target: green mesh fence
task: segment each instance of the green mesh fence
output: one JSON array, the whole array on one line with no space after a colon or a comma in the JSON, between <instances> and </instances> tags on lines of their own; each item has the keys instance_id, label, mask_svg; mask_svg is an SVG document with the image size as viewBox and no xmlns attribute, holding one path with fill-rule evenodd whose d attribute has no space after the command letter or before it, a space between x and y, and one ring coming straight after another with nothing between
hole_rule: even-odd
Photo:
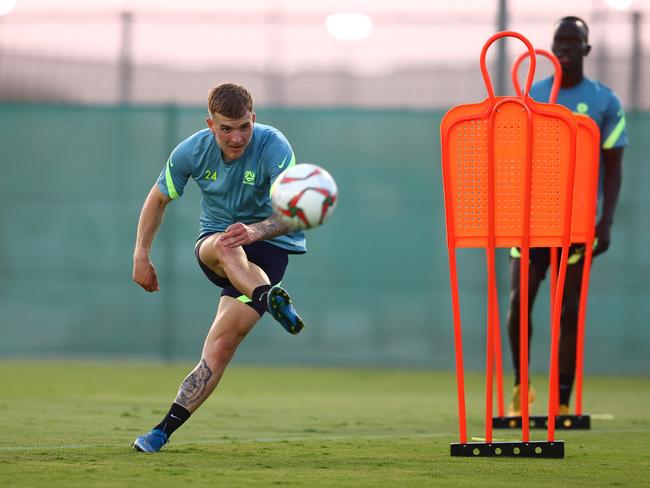
<instances>
[{"instance_id":1,"label":"green mesh fence","mask_svg":"<svg viewBox=\"0 0 650 488\"><path fill-rule=\"evenodd\" d=\"M198 191L191 182L184 197L170 205L151 254L160 276L161 292L149 295L131 281L132 252L138 215L145 197L174 144L205 125L203 108L107 108L1 105L0 128L3 153L0 183L0 356L148 356L166 359L197 359L216 308L219 291L204 278L194 260L193 247L198 231ZM246 362L396 365L453 368L453 342L438 134L441 112L418 111L259 109L258 120L280 128L293 144L298 160L327 166L339 184L340 200L335 216L325 227L308 232L308 255L292 257L284 282L309 326L297 338L289 335L269 317L264 318L241 346L236 360ZM650 373L645 344L650 343L648 291L649 261L644 248L650 233L643 217L650 193L642 189L642 181L649 181L650 115L629 114L630 148L626 151L624 185L614 230L613 249L595 262L589 306L586 351L586 371ZM484 368L486 288L484 253L479 250L460 250L459 263L466 363L471 368ZM545 287L535 308L532 369L546 370L548 358L548 301ZM500 251L501 310L505 313L507 296L507 254Z\"/></svg>"}]
</instances>

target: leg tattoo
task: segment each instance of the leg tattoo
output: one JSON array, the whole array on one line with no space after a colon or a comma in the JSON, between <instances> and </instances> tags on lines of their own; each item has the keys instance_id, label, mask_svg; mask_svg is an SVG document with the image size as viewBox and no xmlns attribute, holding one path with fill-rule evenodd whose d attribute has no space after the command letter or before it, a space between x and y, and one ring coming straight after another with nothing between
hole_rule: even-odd
<instances>
[{"instance_id":1,"label":"leg tattoo","mask_svg":"<svg viewBox=\"0 0 650 488\"><path fill-rule=\"evenodd\" d=\"M186 408L200 399L205 391L208 382L212 376L212 372L203 358L198 366L186 377L181 386L177 395L175 402Z\"/></svg>"}]
</instances>

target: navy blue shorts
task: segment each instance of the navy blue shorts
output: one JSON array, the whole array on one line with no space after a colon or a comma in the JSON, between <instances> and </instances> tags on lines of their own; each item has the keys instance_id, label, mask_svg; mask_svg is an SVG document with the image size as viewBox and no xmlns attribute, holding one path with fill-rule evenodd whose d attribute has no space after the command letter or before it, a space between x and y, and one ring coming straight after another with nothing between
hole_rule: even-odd
<instances>
[{"instance_id":1,"label":"navy blue shorts","mask_svg":"<svg viewBox=\"0 0 650 488\"><path fill-rule=\"evenodd\" d=\"M288 251L265 241L257 241L242 247L249 261L257 265L266 273L272 286L282 281L288 262ZM221 296L229 296L237 299L247 304L257 311L261 317L266 311L266 303L254 303L245 295L234 287L234 286L227 278L219 276L200 260L199 253L200 248L205 239L214 233L200 235L195 247L195 255L200 267L208 279L214 284L222 289Z\"/></svg>"},{"instance_id":2,"label":"navy blue shorts","mask_svg":"<svg viewBox=\"0 0 650 488\"><path fill-rule=\"evenodd\" d=\"M530 248L529 256L530 264L543 273L544 278L550 265L550 248ZM569 251L568 265L574 265L582 262L585 251L585 244L574 244L570 246ZM515 247L511 248L510 257L514 259L520 259L520 249ZM558 265L562 253L559 247L557 252L558 258Z\"/></svg>"}]
</instances>

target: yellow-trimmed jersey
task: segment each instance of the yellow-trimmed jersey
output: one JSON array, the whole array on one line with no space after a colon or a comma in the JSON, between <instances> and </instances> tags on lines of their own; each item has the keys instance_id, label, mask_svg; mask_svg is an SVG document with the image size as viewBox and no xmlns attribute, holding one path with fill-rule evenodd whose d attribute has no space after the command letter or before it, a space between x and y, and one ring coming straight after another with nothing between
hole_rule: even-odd
<instances>
[{"instance_id":1,"label":"yellow-trimmed jersey","mask_svg":"<svg viewBox=\"0 0 650 488\"><path fill-rule=\"evenodd\" d=\"M158 186L163 193L174 199L180 197L189 178L194 179L201 191L200 234L223 231L230 225L237 222L248 224L259 222L269 217L272 213L270 190L272 183L283 170L295 164L295 158L290 144L281 132L271 126L255 123L249 144L241 157L233 161L224 161L219 147L212 132L206 128L192 135L183 141L173 150L158 179ZM268 241L293 253L306 252L304 231L295 231Z\"/></svg>"}]
</instances>

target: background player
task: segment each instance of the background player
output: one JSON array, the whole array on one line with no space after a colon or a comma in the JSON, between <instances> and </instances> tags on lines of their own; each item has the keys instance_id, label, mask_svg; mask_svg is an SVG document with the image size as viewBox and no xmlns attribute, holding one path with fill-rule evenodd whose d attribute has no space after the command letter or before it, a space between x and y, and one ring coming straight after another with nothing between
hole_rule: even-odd
<instances>
[{"instance_id":1,"label":"background player","mask_svg":"<svg viewBox=\"0 0 650 488\"><path fill-rule=\"evenodd\" d=\"M288 261L288 253L305 253L304 232L293 230L271 211L270 186L283 170L295 164L295 158L290 144L281 132L271 126L256 124L252 97L244 87L229 83L214 87L208 98L208 127L190 136L175 148L146 199L140 214L134 255L133 280L149 292L157 291L159 287L156 271L148 256L154 236L162 221L166 206L181 195L189 177L194 179L202 193L199 237L195 249L198 264L209 279L222 289L216 316L205 340L200 362L182 383L167 415L151 431L135 440L133 446L137 451L152 452L159 451L169 438L209 396L218 384L237 347L267 309L291 334L297 334L304 327L285 290L274 285L282 280Z\"/></svg>"},{"instance_id":2,"label":"background player","mask_svg":"<svg viewBox=\"0 0 650 488\"><path fill-rule=\"evenodd\" d=\"M601 142L599 196L599 215L596 228L596 246L593 256L603 253L609 248L611 237L611 228L621 185L623 148L627 145L627 138L624 114L618 98L611 89L599 82L585 77L583 73L584 57L589 54L591 47L588 42L588 26L582 19L572 16L562 18L556 22L552 46L552 51L561 63L562 71L562 84L556 101L574 112L589 115L600 128ZM559 357L560 380L559 384L560 414L569 414L569 403L575 376L576 347L578 314L583 263L584 246L571 246L562 305ZM520 262L518 249L512 248L510 264L511 287L507 324L513 363L515 371L515 385L508 416L521 416L519 376L519 292ZM530 250L529 291L529 314L541 282L545 277L550 261L550 249L534 248ZM534 84L529 95L537 101L548 102L553 80L552 76ZM534 389L529 389L529 403L533 402L535 395ZM529 325L529 341L532 334L532 325Z\"/></svg>"}]
</instances>

